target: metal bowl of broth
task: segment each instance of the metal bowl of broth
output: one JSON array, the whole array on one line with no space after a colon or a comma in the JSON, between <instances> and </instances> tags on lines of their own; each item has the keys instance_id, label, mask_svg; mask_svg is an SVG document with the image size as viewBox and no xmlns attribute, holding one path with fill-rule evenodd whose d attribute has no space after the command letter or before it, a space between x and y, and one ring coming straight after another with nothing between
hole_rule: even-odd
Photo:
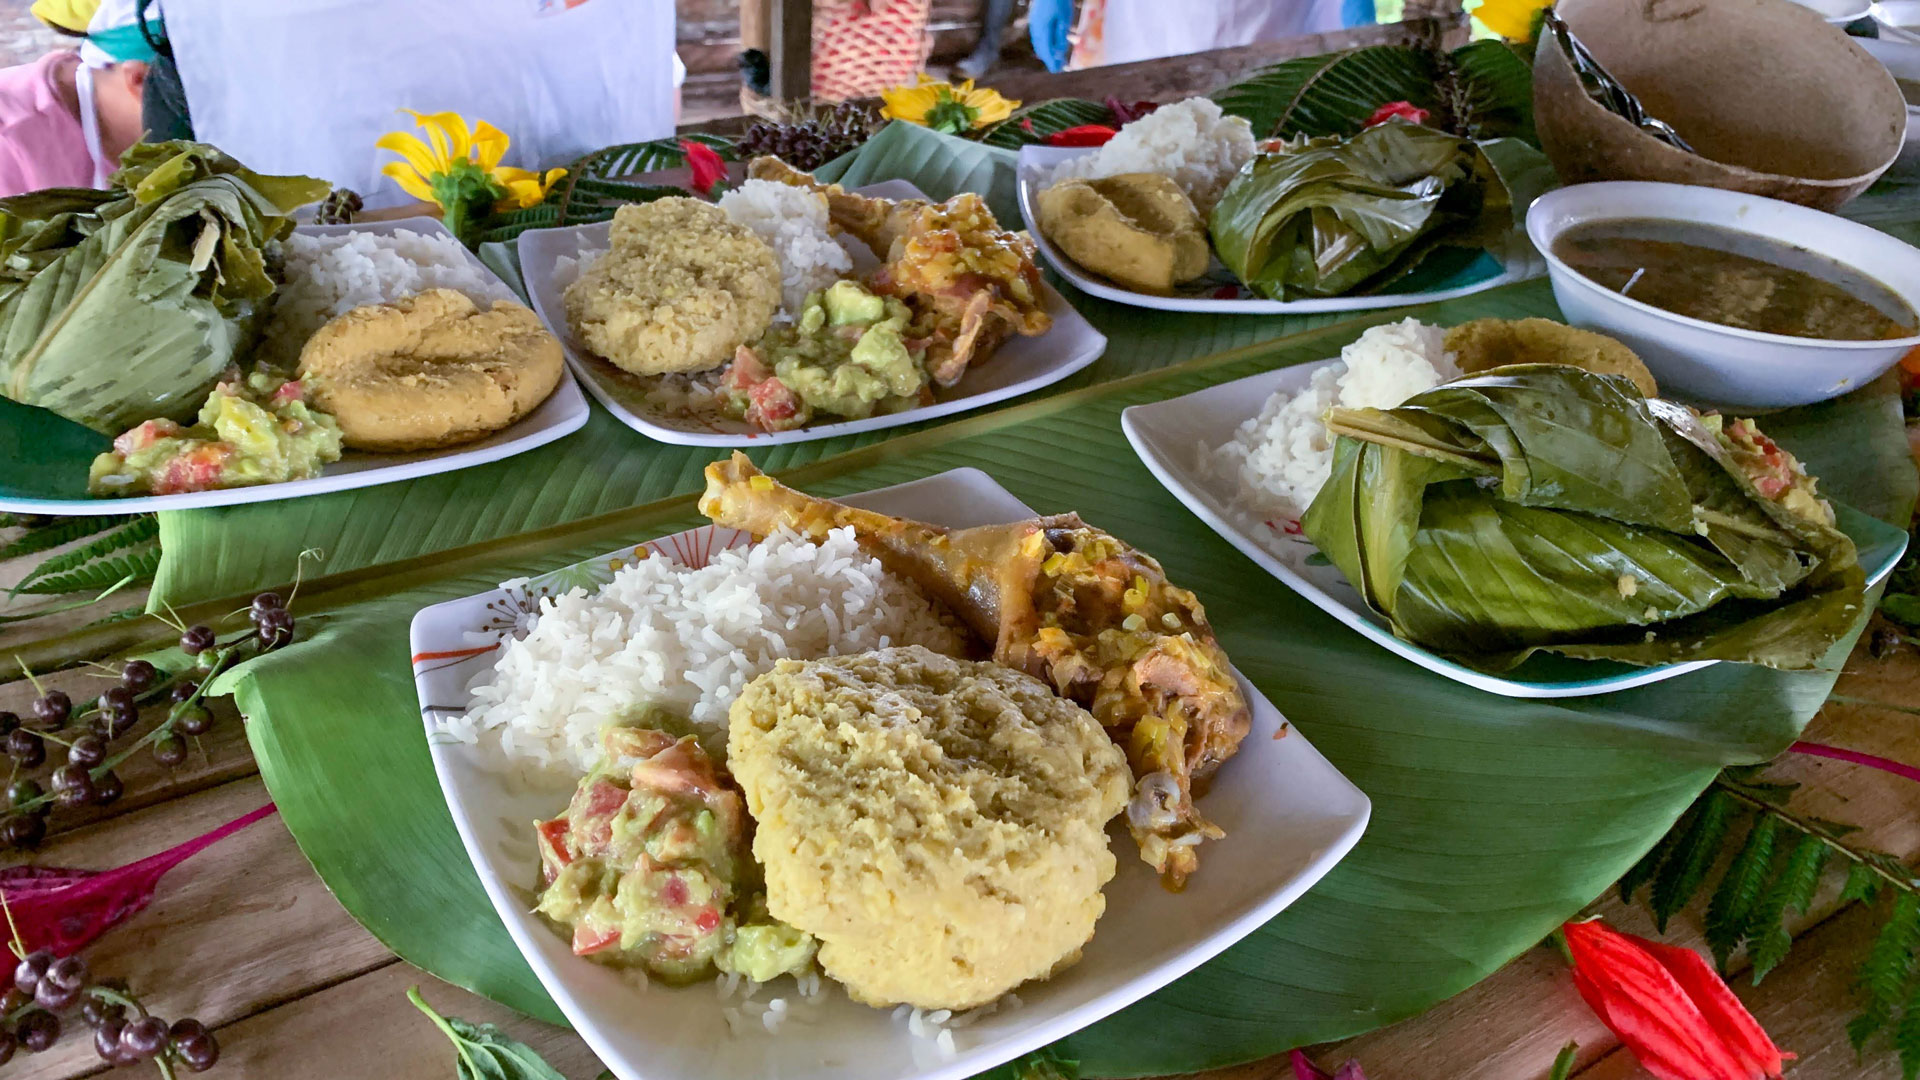
<instances>
[{"instance_id":1,"label":"metal bowl of broth","mask_svg":"<svg viewBox=\"0 0 1920 1080\"><path fill-rule=\"evenodd\" d=\"M1920 250L1877 230L1821 211L1741 192L1656 182L1605 182L1561 188L1536 200L1527 213L1528 236L1545 257L1553 291L1567 322L1613 336L1638 352L1668 395L1710 405L1754 411L1808 404L1845 394L1877 378L1920 342Z\"/></svg>"}]
</instances>

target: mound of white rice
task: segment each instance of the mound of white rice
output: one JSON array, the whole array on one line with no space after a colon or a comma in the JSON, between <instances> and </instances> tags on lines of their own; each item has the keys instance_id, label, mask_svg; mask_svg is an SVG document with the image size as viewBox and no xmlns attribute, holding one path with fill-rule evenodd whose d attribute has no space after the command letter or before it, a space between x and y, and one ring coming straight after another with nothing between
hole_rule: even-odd
<instances>
[{"instance_id":1,"label":"mound of white rice","mask_svg":"<svg viewBox=\"0 0 1920 1080\"><path fill-rule=\"evenodd\" d=\"M285 370L292 370L306 341L326 322L359 306L392 302L436 287L460 291L485 308L498 299L516 299L496 278L479 267L458 240L450 236L398 230L388 237L359 231L323 236L294 233L284 241L286 282L276 292L258 355L262 361Z\"/></svg>"},{"instance_id":2,"label":"mound of white rice","mask_svg":"<svg viewBox=\"0 0 1920 1080\"><path fill-rule=\"evenodd\" d=\"M828 228L829 216L826 199L820 193L769 180L749 179L722 194L717 204L733 222L751 229L773 249L782 272L782 318L790 319L800 310L808 293L823 290L852 273L852 262L848 252L834 238Z\"/></svg>"},{"instance_id":3,"label":"mound of white rice","mask_svg":"<svg viewBox=\"0 0 1920 1080\"><path fill-rule=\"evenodd\" d=\"M650 704L689 718L706 742L723 745L729 707L744 685L784 658L810 659L916 643L955 656L965 647L960 633L942 623L927 600L860 550L850 529L840 529L818 544L782 531L755 545L716 553L707 567L694 570L659 555L622 569L593 596L578 588L542 601L531 631L502 647L493 669L475 679L468 713L445 724L447 733L469 743L492 731L508 755L541 763L562 762L583 773L594 764L601 727Z\"/></svg>"},{"instance_id":4,"label":"mound of white rice","mask_svg":"<svg viewBox=\"0 0 1920 1080\"><path fill-rule=\"evenodd\" d=\"M1151 172L1167 174L1187 193L1203 216L1209 213L1234 175L1253 157L1255 143L1248 120L1224 115L1218 104L1204 97L1196 97L1164 106L1128 124L1097 151L1060 163L1046 177L1043 187L1070 178L1094 179L1129 173Z\"/></svg>"},{"instance_id":5,"label":"mound of white rice","mask_svg":"<svg viewBox=\"0 0 1920 1080\"><path fill-rule=\"evenodd\" d=\"M1452 354L1444 349L1445 330L1410 319L1374 327L1342 349L1340 361L1316 370L1307 388L1294 395L1278 392L1268 399L1259 415L1239 426L1232 441L1210 451L1214 464L1223 474L1237 479L1242 509L1258 519L1285 522L1299 519L1331 476L1333 442L1322 419L1330 408L1393 408L1412 396L1460 375Z\"/></svg>"}]
</instances>

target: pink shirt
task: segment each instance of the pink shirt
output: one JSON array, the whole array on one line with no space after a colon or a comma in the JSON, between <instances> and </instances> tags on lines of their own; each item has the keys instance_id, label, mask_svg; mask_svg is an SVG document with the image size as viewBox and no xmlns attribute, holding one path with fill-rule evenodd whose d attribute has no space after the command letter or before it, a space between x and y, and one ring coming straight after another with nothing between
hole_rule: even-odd
<instances>
[{"instance_id":1,"label":"pink shirt","mask_svg":"<svg viewBox=\"0 0 1920 1080\"><path fill-rule=\"evenodd\" d=\"M78 55L70 51L51 52L33 63L0 69L0 198L49 187L92 187L94 170L79 118L69 111L56 89L58 78L69 75L79 62Z\"/></svg>"}]
</instances>

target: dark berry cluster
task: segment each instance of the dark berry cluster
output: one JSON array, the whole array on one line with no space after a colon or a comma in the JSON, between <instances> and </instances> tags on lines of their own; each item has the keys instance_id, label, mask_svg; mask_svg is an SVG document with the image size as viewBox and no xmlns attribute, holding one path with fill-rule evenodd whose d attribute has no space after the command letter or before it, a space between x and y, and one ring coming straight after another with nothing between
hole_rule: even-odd
<instances>
[{"instance_id":1,"label":"dark berry cluster","mask_svg":"<svg viewBox=\"0 0 1920 1080\"><path fill-rule=\"evenodd\" d=\"M296 621L279 595L267 591L256 596L248 610L253 629L222 642L213 628L199 624L182 630L179 649L195 663L190 670L170 674L141 659L128 660L118 671L116 684L91 701L76 703L64 691L48 689L37 698L27 718L0 711L0 737L16 778L7 784L4 805L0 805L0 847L18 849L37 848L47 833L47 816L55 806L109 805L123 795L125 786L115 769L140 749L147 749L158 764L172 769L187 761L190 740L210 732L215 718L201 700L205 683L237 660L282 647L294 639ZM167 718L138 740L116 749L116 744L137 726L142 705L167 703ZM47 765L50 742L64 750L64 760L42 781L21 774Z\"/></svg>"},{"instance_id":2,"label":"dark berry cluster","mask_svg":"<svg viewBox=\"0 0 1920 1080\"><path fill-rule=\"evenodd\" d=\"M62 1016L77 1004L83 1021L93 1028L96 1053L111 1066L152 1060L160 1065L163 1075L171 1075L175 1064L195 1073L211 1068L219 1057L219 1046L213 1034L197 1019L187 1018L170 1023L147 1012L122 984L111 981L92 982L86 961L77 956L58 957L45 950L32 953L20 960L11 975L11 987L0 995L0 1064L5 1064L19 1050L39 1054L57 1044L62 1032Z\"/></svg>"},{"instance_id":3,"label":"dark berry cluster","mask_svg":"<svg viewBox=\"0 0 1920 1080\"><path fill-rule=\"evenodd\" d=\"M877 124L878 114L872 106L853 102L842 102L810 119L787 123L760 121L751 126L738 141L737 150L742 157L774 155L800 171L810 171L867 141Z\"/></svg>"}]
</instances>

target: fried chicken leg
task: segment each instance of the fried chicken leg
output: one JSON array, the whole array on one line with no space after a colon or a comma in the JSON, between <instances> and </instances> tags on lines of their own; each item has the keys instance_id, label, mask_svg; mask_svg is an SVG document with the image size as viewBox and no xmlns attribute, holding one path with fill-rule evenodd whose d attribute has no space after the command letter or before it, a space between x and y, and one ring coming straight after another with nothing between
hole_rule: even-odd
<instances>
[{"instance_id":1,"label":"fried chicken leg","mask_svg":"<svg viewBox=\"0 0 1920 1080\"><path fill-rule=\"evenodd\" d=\"M1169 889L1179 890L1197 866L1197 846L1225 834L1199 814L1193 797L1247 735L1251 714L1194 594L1170 584L1156 560L1070 514L954 531L807 496L774 482L739 454L708 466L700 510L718 524L763 536L782 527L817 540L833 528L851 527L864 547L885 565L943 603L993 646L993 659L1046 681L1057 693L1088 708L1127 752L1136 780L1127 820L1145 861L1154 866Z\"/></svg>"}]
</instances>

